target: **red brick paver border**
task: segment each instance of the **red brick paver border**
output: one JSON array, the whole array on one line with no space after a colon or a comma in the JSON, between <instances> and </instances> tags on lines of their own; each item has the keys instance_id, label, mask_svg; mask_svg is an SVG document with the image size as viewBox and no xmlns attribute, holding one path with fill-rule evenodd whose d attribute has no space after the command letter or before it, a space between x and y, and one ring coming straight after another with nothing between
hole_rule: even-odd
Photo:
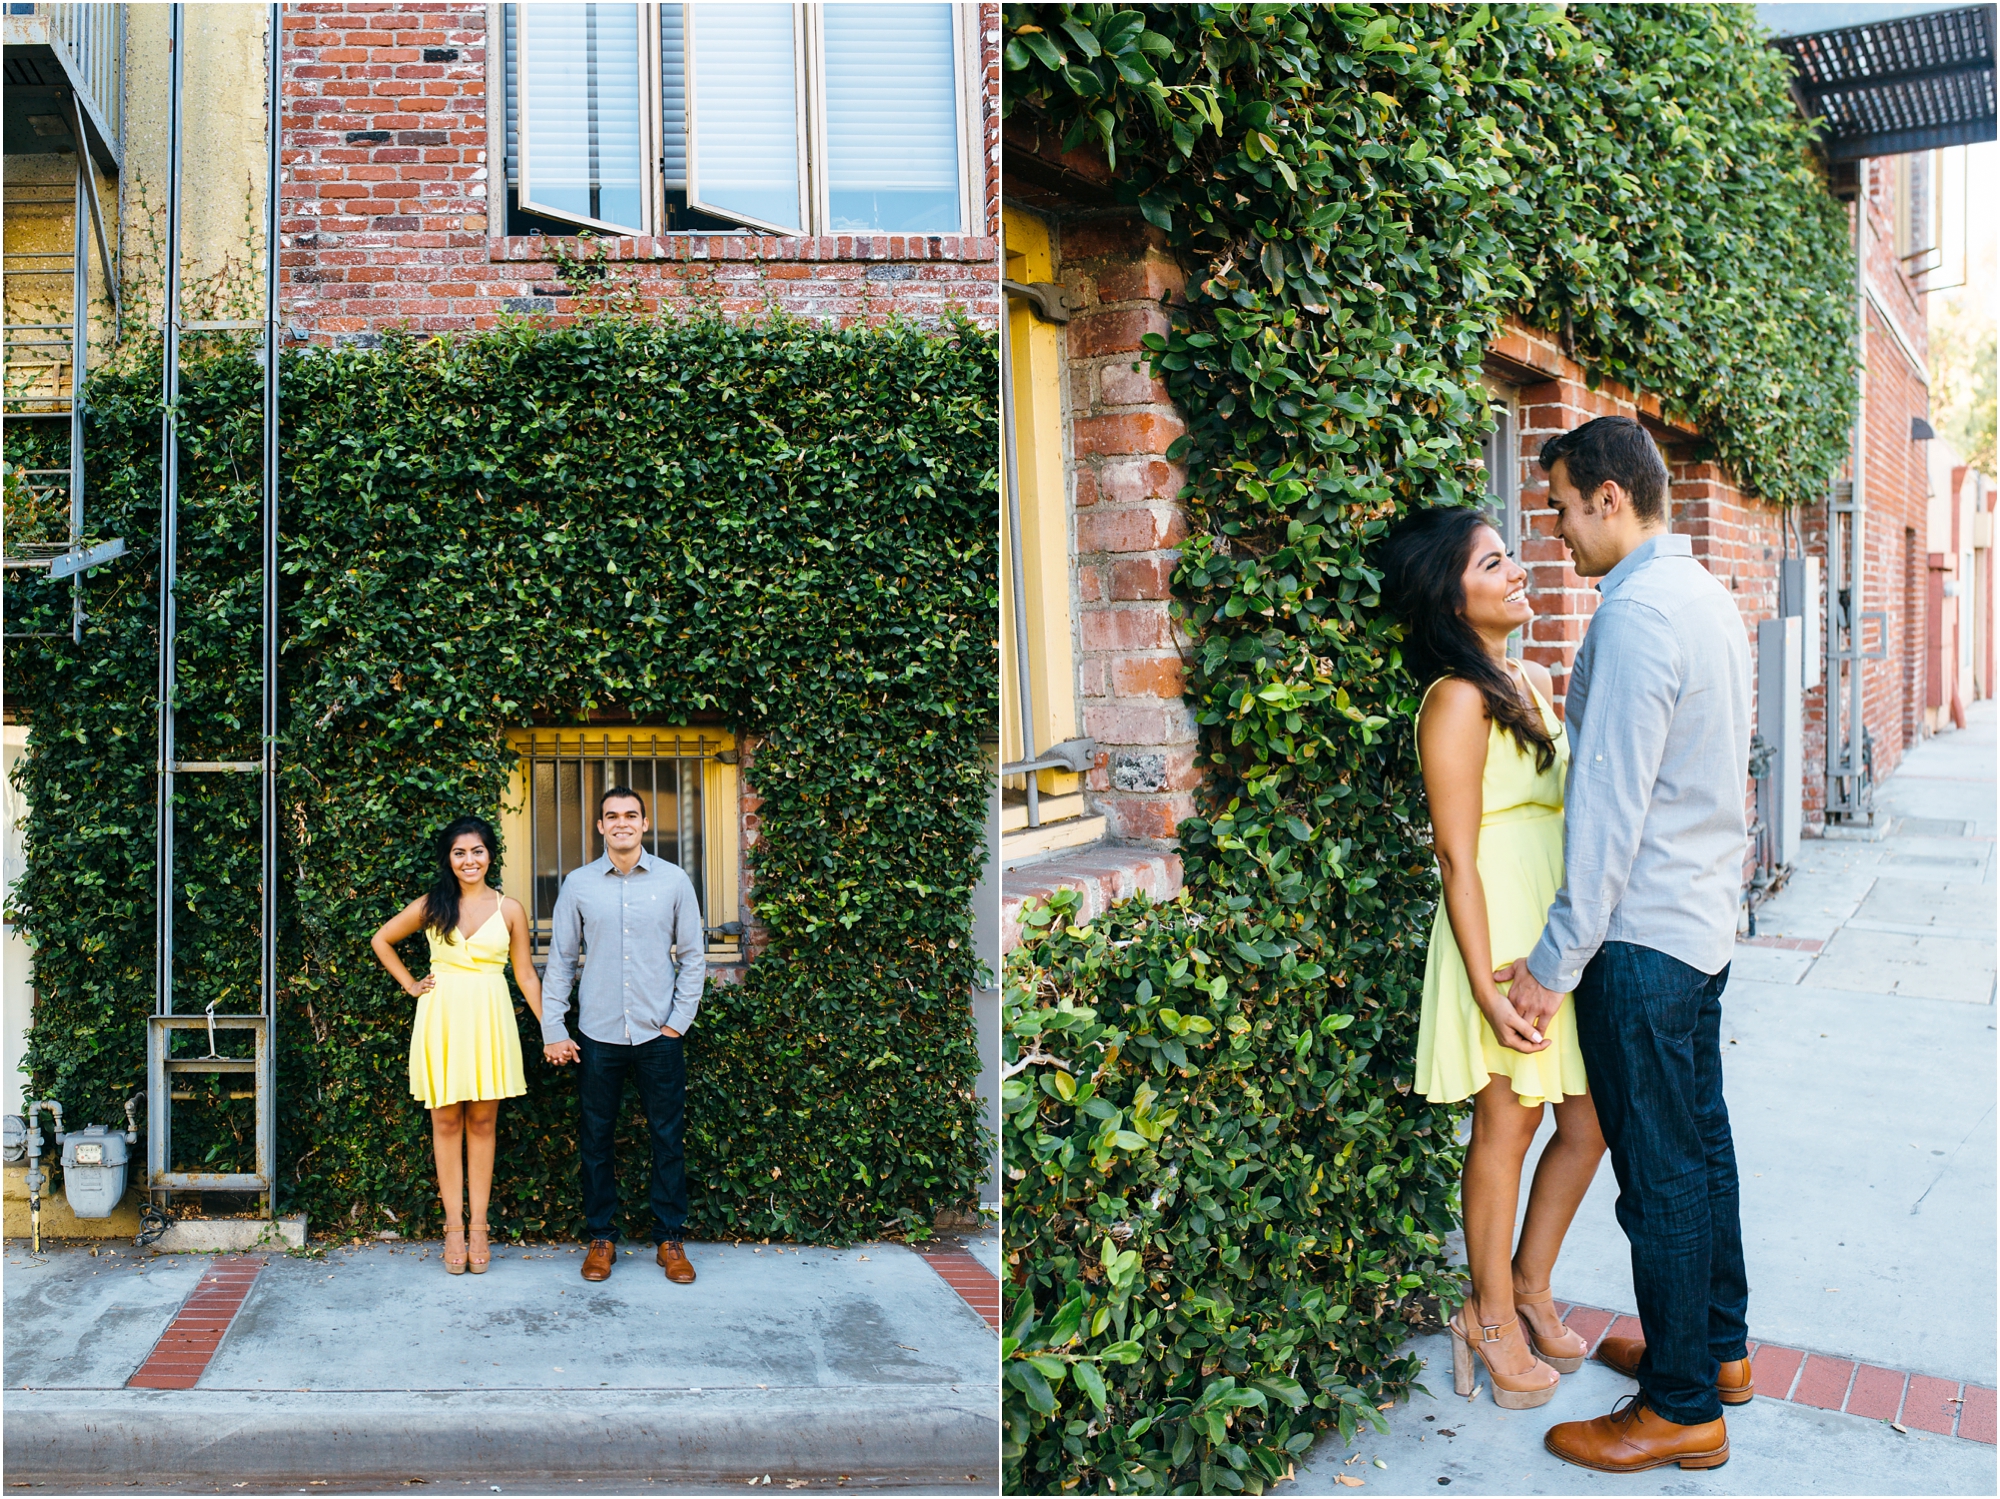
<instances>
[{"instance_id":1,"label":"red brick paver border","mask_svg":"<svg viewBox=\"0 0 2000 1499\"><path fill-rule=\"evenodd\" d=\"M1990 1388L1863 1364L1834 1355L1753 1342L1749 1344L1757 1398L1787 1401L1879 1421L1895 1422L1912 1429L1992 1445L1996 1442L1996 1392ZM1586 1340L1593 1354L1605 1335L1641 1336L1636 1317L1580 1304L1557 1304L1568 1326Z\"/></svg>"},{"instance_id":2,"label":"red brick paver border","mask_svg":"<svg viewBox=\"0 0 2000 1499\"><path fill-rule=\"evenodd\" d=\"M232 1321L266 1262L261 1256L221 1256L210 1261L199 1282L140 1367L127 1381L128 1388L191 1389L196 1385L217 1350Z\"/></svg>"},{"instance_id":3,"label":"red brick paver border","mask_svg":"<svg viewBox=\"0 0 2000 1499\"><path fill-rule=\"evenodd\" d=\"M971 1254L955 1250L920 1251L920 1255L961 1298L996 1330L1000 1324L999 1279Z\"/></svg>"}]
</instances>

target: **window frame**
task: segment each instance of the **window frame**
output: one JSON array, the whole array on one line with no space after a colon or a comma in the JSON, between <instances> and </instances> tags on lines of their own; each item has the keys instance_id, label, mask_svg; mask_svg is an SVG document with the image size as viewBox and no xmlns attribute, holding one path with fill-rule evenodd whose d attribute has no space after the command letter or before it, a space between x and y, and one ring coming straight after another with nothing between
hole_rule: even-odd
<instances>
[{"instance_id":1,"label":"window frame","mask_svg":"<svg viewBox=\"0 0 2000 1499\"><path fill-rule=\"evenodd\" d=\"M726 219L749 230L786 236L982 234L985 214L984 130L976 5L963 0L944 0L952 17L956 146L959 171L959 227L916 231L831 229L823 69L825 0L793 4L794 75L801 223L782 226L703 204L699 195L694 29L683 5L683 84L686 173L684 186L670 190L665 174L664 65L660 38L663 3L641 3L641 158L650 183L643 197L646 223L639 229L558 211L531 202L524 73L527 68L526 46L515 47L510 69L505 4L494 0L488 4L488 233L505 237L509 189L517 191L518 210L599 234L650 237L728 233L728 229L669 229L668 192L682 191L689 211ZM518 180L509 182L507 162L507 115L510 99L517 112Z\"/></svg>"},{"instance_id":2,"label":"window frame","mask_svg":"<svg viewBox=\"0 0 2000 1499\"><path fill-rule=\"evenodd\" d=\"M811 92L812 135L802 152L814 165L811 183L812 232L820 235L894 233L926 235L975 232L968 227L978 221L970 189L978 154L968 148L977 135L967 111L970 80L977 65L976 53L968 60L967 4L944 0L951 16L954 102L953 118L957 140L960 226L956 229L904 231L892 230L836 230L830 226L830 163L827 152L828 132L824 59L826 55L824 24L828 4L822 2L798 6L804 12L811 58L805 69Z\"/></svg>"},{"instance_id":3,"label":"window frame","mask_svg":"<svg viewBox=\"0 0 2000 1499\"><path fill-rule=\"evenodd\" d=\"M1516 388L1488 375L1482 378L1489 414L1494 418L1494 429L1482 442L1482 465L1485 470L1485 498L1499 508L1505 545L1510 556L1525 565L1526 520L1521 501L1521 470L1523 461L1519 433L1519 396ZM1521 659L1525 648L1524 631L1511 632L1505 650L1509 659ZM1498 466L1487 455L1497 455Z\"/></svg>"},{"instance_id":4,"label":"window frame","mask_svg":"<svg viewBox=\"0 0 2000 1499\"><path fill-rule=\"evenodd\" d=\"M652 235L663 216L664 176L659 4L636 3L639 56L639 158L645 183L640 195L642 225L630 226L552 208L532 201L529 149L530 114L528 82L531 50L526 41L524 19L517 15L517 45L513 72L504 85L513 92L517 115L518 163L518 204L522 211L614 235ZM502 97L500 115L504 142L506 97ZM504 28L501 33L502 71L506 72ZM501 163L504 211L504 154Z\"/></svg>"},{"instance_id":5,"label":"window frame","mask_svg":"<svg viewBox=\"0 0 2000 1499\"><path fill-rule=\"evenodd\" d=\"M598 739L613 747L616 741L667 738L703 740L716 747L702 758L703 887L708 904L701 914L707 933L741 920L741 818L737 736L728 729L707 725L644 724L510 726L505 731L506 744L515 756L501 810L498 829L506 855L502 869L502 892L520 902L535 927L533 844L529 774L530 746L547 745L557 750L579 741L579 758L624 758L613 751L604 757L582 753L585 746ZM711 967L736 966L748 961L745 940L719 941L710 936L706 943L706 960ZM546 959L546 946L537 946L533 955L538 963ZM658 809L648 805L649 821Z\"/></svg>"},{"instance_id":6,"label":"window frame","mask_svg":"<svg viewBox=\"0 0 2000 1499\"><path fill-rule=\"evenodd\" d=\"M690 2L683 7L683 54L686 156L686 199L690 210L735 220L742 225L789 237L810 233L814 188L811 164L814 114L813 63L808 59L810 27L806 4L794 3L789 8L792 13L795 142L800 224L789 226L747 217L732 209L714 207L700 199L700 133L697 127L699 96L695 59L697 46Z\"/></svg>"}]
</instances>

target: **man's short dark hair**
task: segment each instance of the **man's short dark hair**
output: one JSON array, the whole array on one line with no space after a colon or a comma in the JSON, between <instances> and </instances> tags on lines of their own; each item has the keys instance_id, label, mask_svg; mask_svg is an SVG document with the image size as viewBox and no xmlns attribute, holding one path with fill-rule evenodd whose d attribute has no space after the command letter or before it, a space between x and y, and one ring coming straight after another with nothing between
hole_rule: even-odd
<instances>
[{"instance_id":1,"label":"man's short dark hair","mask_svg":"<svg viewBox=\"0 0 2000 1499\"><path fill-rule=\"evenodd\" d=\"M606 805L613 799L629 799L638 802L643 819L649 815L643 796L632 788L619 784L605 790L600 797L598 817L603 818Z\"/></svg>"},{"instance_id":2,"label":"man's short dark hair","mask_svg":"<svg viewBox=\"0 0 2000 1499\"><path fill-rule=\"evenodd\" d=\"M1557 460L1566 460L1569 480L1586 500L1606 481L1617 482L1629 497L1638 520L1650 524L1663 519L1669 478L1664 460L1650 434L1635 419L1619 416L1600 417L1546 441L1537 458L1542 469L1551 473Z\"/></svg>"}]
</instances>

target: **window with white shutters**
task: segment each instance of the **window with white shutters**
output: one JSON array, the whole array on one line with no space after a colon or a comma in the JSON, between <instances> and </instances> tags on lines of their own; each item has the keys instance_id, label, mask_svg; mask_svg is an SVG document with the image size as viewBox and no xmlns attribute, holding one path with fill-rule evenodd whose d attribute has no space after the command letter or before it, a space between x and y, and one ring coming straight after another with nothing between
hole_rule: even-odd
<instances>
[{"instance_id":1,"label":"window with white shutters","mask_svg":"<svg viewBox=\"0 0 2000 1499\"><path fill-rule=\"evenodd\" d=\"M959 113L952 7L941 4L837 4L819 8L825 124L824 223L831 232L956 232L961 226L961 164L955 123Z\"/></svg>"},{"instance_id":2,"label":"window with white shutters","mask_svg":"<svg viewBox=\"0 0 2000 1499\"><path fill-rule=\"evenodd\" d=\"M688 199L693 207L751 225L796 233L808 222L800 144L803 137L799 6L766 4L700 4L686 7L690 43L685 67L692 102Z\"/></svg>"},{"instance_id":3,"label":"window with white shutters","mask_svg":"<svg viewBox=\"0 0 2000 1499\"><path fill-rule=\"evenodd\" d=\"M505 232L654 234L748 228L787 233L970 233L978 214L976 9L944 3L797 5L751 2L627 5L534 3L495 6L504 70L504 142L496 119L494 147L506 170Z\"/></svg>"},{"instance_id":4,"label":"window with white shutters","mask_svg":"<svg viewBox=\"0 0 2000 1499\"><path fill-rule=\"evenodd\" d=\"M520 143L519 200L523 208L603 230L638 234L649 231L647 174L643 162L650 133L645 127L642 5L581 3L521 5L516 127Z\"/></svg>"}]
</instances>

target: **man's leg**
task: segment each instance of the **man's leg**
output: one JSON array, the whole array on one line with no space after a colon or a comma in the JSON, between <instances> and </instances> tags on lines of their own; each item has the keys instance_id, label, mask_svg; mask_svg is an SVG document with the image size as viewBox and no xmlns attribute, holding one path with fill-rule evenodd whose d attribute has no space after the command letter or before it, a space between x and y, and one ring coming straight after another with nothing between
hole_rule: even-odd
<instances>
[{"instance_id":1,"label":"man's leg","mask_svg":"<svg viewBox=\"0 0 2000 1499\"><path fill-rule=\"evenodd\" d=\"M1584 972L1574 999L1579 1041L1620 1192L1615 1211L1630 1243L1636 1300L1647 1346L1637 1377L1648 1404L1669 1422L1685 1426L1717 1420L1722 1413L1715 1389L1718 1367L1709 1336L1712 1267L1711 1168L1697 1044L1710 977L1666 955L1632 944L1608 942Z\"/></svg>"},{"instance_id":2,"label":"man's leg","mask_svg":"<svg viewBox=\"0 0 2000 1499\"><path fill-rule=\"evenodd\" d=\"M684 1105L685 1079L684 1038L661 1035L632 1049L642 1101L648 1123L651 1142L652 1167L650 1188L656 1243L681 1240L688 1209L684 1161Z\"/></svg>"},{"instance_id":3,"label":"man's leg","mask_svg":"<svg viewBox=\"0 0 2000 1499\"><path fill-rule=\"evenodd\" d=\"M1708 980L1696 1033L1695 1060L1699 1118L1706 1164L1710 1223L1710 1272L1708 1332L1710 1354L1720 1363L1747 1358L1747 1288L1739 1210L1739 1177L1724 1094L1720 1045L1721 998L1730 972L1727 968Z\"/></svg>"},{"instance_id":4,"label":"man's leg","mask_svg":"<svg viewBox=\"0 0 2000 1499\"><path fill-rule=\"evenodd\" d=\"M578 1032L575 1038L580 1052L579 1087L581 1122L579 1136L580 1173L588 1239L615 1239L618 1208L613 1142L626 1074L635 1048L598 1042Z\"/></svg>"}]
</instances>

